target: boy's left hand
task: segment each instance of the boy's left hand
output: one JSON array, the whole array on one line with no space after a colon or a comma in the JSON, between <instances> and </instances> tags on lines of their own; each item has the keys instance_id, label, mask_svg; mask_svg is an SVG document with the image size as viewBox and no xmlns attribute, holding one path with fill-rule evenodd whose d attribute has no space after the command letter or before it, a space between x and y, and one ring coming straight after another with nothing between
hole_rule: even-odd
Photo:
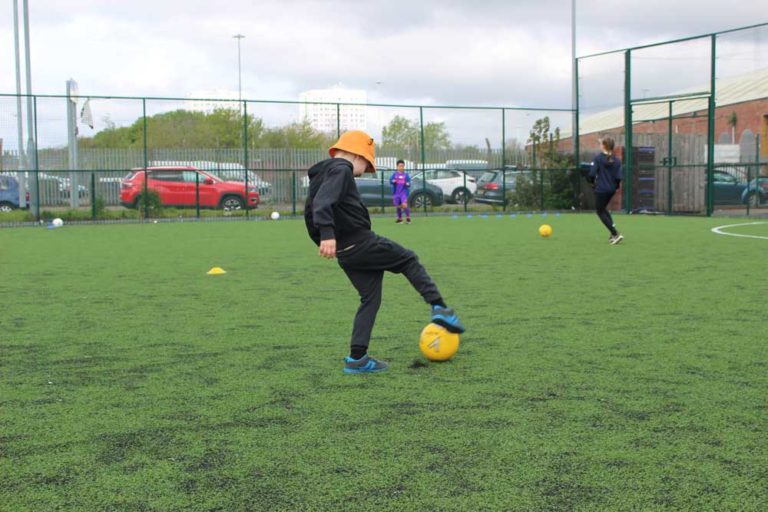
<instances>
[{"instance_id":1,"label":"boy's left hand","mask_svg":"<svg viewBox=\"0 0 768 512\"><path fill-rule=\"evenodd\" d=\"M329 239L321 241L319 249L319 255L325 258L331 259L335 258L336 254L336 239Z\"/></svg>"}]
</instances>

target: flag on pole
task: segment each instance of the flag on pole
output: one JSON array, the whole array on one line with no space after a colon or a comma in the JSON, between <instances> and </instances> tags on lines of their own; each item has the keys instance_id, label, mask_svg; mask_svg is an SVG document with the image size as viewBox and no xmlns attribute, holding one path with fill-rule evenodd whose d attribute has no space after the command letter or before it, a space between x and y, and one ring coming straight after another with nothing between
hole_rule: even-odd
<instances>
[{"instance_id":1,"label":"flag on pole","mask_svg":"<svg viewBox=\"0 0 768 512\"><path fill-rule=\"evenodd\" d=\"M90 106L90 99L86 99L81 109L81 114L80 112L81 119L81 123L82 123L88 126L92 129L94 128L94 125L92 113Z\"/></svg>"}]
</instances>

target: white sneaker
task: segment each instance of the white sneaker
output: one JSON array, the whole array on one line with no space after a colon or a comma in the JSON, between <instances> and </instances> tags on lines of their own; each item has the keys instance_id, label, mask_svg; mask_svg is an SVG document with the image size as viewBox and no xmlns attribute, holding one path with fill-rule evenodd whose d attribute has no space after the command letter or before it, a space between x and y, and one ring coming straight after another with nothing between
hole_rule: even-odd
<instances>
[{"instance_id":1,"label":"white sneaker","mask_svg":"<svg viewBox=\"0 0 768 512\"><path fill-rule=\"evenodd\" d=\"M615 245L621 242L622 241L624 237L620 234L617 235L610 238L609 242L611 245Z\"/></svg>"}]
</instances>

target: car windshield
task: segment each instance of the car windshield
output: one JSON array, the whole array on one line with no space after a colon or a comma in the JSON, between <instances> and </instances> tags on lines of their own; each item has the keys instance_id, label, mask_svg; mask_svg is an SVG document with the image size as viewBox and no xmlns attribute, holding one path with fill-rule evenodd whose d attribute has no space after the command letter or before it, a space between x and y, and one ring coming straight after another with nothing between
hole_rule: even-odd
<instances>
[{"instance_id":1,"label":"car windshield","mask_svg":"<svg viewBox=\"0 0 768 512\"><path fill-rule=\"evenodd\" d=\"M737 178L728 173L720 171L716 171L714 174L714 182L724 183L737 184L738 182Z\"/></svg>"},{"instance_id":2,"label":"car windshield","mask_svg":"<svg viewBox=\"0 0 768 512\"><path fill-rule=\"evenodd\" d=\"M202 181L209 179L213 180L215 182L220 182L224 181L220 178L212 174L206 173L208 172L200 171L198 169L197 173L199 173L199 180ZM194 182L194 177L193 180Z\"/></svg>"}]
</instances>

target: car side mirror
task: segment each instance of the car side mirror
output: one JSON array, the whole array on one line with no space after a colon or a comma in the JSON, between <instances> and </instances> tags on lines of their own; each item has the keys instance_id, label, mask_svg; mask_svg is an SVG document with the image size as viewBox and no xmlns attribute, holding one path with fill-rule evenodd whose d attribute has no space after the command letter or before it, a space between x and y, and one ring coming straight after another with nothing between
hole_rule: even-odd
<instances>
[{"instance_id":1,"label":"car side mirror","mask_svg":"<svg viewBox=\"0 0 768 512\"><path fill-rule=\"evenodd\" d=\"M209 178L207 178L204 180L204 184L207 185L213 185L214 183L213 179Z\"/></svg>"}]
</instances>

